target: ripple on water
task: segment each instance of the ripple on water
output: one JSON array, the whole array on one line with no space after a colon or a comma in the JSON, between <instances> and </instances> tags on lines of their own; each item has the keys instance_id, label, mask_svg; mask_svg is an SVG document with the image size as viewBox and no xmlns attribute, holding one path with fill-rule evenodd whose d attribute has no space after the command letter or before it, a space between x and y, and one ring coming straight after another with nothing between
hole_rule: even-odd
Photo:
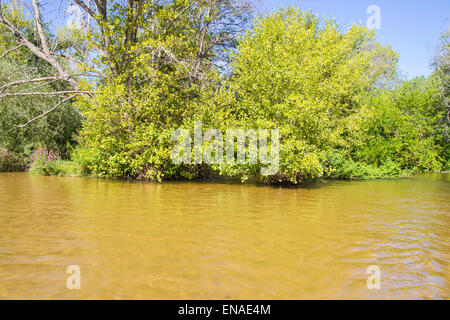
<instances>
[{"instance_id":1,"label":"ripple on water","mask_svg":"<svg viewBox=\"0 0 450 320\"><path fill-rule=\"evenodd\" d=\"M413 179L352 182L338 181L298 188L277 188L247 184L214 182L154 184L77 178L41 177L24 174L0 174L0 298L44 298L53 299L92 298L211 299L288 299L319 298L342 299L348 298L449 299L449 234L450 180L447 175L422 175ZM79 265L82 271L82 290L75 292L66 289L66 267L73 264ZM378 265L381 270L381 290L368 290L366 286L368 265Z\"/></svg>"}]
</instances>

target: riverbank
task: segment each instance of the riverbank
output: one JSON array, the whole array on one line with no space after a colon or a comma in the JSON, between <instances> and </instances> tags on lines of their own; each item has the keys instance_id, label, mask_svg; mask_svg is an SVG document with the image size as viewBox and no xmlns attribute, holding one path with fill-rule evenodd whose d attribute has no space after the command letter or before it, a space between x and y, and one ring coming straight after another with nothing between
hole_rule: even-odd
<instances>
[{"instance_id":1,"label":"riverbank","mask_svg":"<svg viewBox=\"0 0 450 320\"><path fill-rule=\"evenodd\" d=\"M51 161L43 161L35 163L32 165L28 172L33 175L52 176L85 177L103 179L140 181L144 180L129 176L118 178L103 176L98 176L88 173L84 170L82 165L73 161L63 160L55 160ZM360 176L351 176L351 170L347 170L347 174L339 175L330 175L315 179L306 179L297 185L312 183L323 180L350 180L370 180L411 178L414 174L429 173L429 172L396 171L386 174L386 171L381 168L369 169L364 169L371 173ZM214 179L228 179L237 180L242 182L247 181L251 183L261 183L260 178L251 176L246 178L245 180L239 177L224 176L211 174L211 175L193 179L180 179L177 181L202 181ZM271 183L273 185L293 185L295 184L284 183ZM437 171L432 173L445 174L450 172L450 171ZM358 172L363 172L360 167Z\"/></svg>"},{"instance_id":2,"label":"riverbank","mask_svg":"<svg viewBox=\"0 0 450 320\"><path fill-rule=\"evenodd\" d=\"M293 172L301 170L297 168L290 173L286 168L280 167L284 174L280 171L273 175L262 176L259 171L245 169L246 164L241 165L231 164L208 165L204 164L198 165L193 164L185 165L166 164L166 170L181 170L181 172L191 172L191 175L179 174L172 174L165 176L161 169L154 165L146 164L134 171L127 167L112 174L99 168L95 163L103 163L99 166L108 167L112 157L107 160L98 157L93 161L90 153L85 153L82 147L77 149L71 156L71 160L62 160L58 153L49 148L39 146L29 158L30 164L28 165L30 174L49 176L74 176L100 178L108 178L120 180L142 180L154 182L171 181L198 181L211 177L215 177L239 179L243 182L249 180L255 180L260 183L272 185L300 185L324 179L359 180L392 179L409 177L416 173L435 172L443 172L436 170L420 170L416 167L403 168L399 162L388 159L380 165L370 165L366 163L357 161L336 151L327 153L317 165L317 172L313 175L295 175L295 180L286 180L285 177ZM448 165L440 165L439 168L448 167Z\"/></svg>"}]
</instances>

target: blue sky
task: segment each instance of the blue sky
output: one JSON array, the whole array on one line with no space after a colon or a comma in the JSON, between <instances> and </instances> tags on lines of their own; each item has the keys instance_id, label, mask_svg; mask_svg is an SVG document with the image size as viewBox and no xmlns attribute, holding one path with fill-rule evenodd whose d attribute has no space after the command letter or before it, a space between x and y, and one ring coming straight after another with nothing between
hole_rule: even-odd
<instances>
[{"instance_id":1,"label":"blue sky","mask_svg":"<svg viewBox=\"0 0 450 320\"><path fill-rule=\"evenodd\" d=\"M382 44L390 44L399 55L399 67L402 73L409 79L422 75L428 76L431 72L430 63L439 43L439 38L442 33L450 24L450 0L316 0L254 0L261 3L257 9L258 13L267 13L275 10L280 7L291 5L300 7L305 10L311 10L321 16L334 17L342 27L347 28L354 23L365 25L369 16L366 12L369 5L377 5L381 11L381 30L377 30L378 38ZM50 15L54 23L62 18L66 14L60 9L66 7L69 1L65 0L62 1L66 6L62 6L60 1L48 0L44 3L53 3L52 9L47 14L47 20Z\"/></svg>"},{"instance_id":2,"label":"blue sky","mask_svg":"<svg viewBox=\"0 0 450 320\"><path fill-rule=\"evenodd\" d=\"M365 25L369 16L366 12L367 6L376 5L381 9L381 30L377 30L377 36L382 44L390 44L400 56L399 63L400 69L408 79L421 75L429 75L431 71L429 65L439 43L439 37L450 23L450 0L444 0L358 0L260 0L261 4L258 10L261 14L275 10L281 6L294 5L306 10L310 9L321 16L334 17L341 26L345 28L349 27L354 23Z\"/></svg>"}]
</instances>

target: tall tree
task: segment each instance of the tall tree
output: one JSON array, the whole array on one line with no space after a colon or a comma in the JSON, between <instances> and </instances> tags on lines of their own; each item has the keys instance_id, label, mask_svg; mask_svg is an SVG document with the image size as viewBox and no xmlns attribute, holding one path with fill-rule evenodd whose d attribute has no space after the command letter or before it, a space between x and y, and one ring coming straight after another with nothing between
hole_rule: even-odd
<instances>
[{"instance_id":1,"label":"tall tree","mask_svg":"<svg viewBox=\"0 0 450 320\"><path fill-rule=\"evenodd\" d=\"M0 58L4 58L14 52L27 55L31 55L35 58L36 64L42 66L41 71L45 71L43 76L40 73L38 77L29 77L35 72L30 72L34 65L29 65L29 68L20 70L14 75L14 80L3 83L0 88L0 100L24 96L50 96L59 98L57 103L43 112L43 113L20 125L25 126L32 122L45 116L77 95L82 94L89 94L91 93L79 89L79 83L81 74L74 74L73 69L67 59L63 58L62 50L66 48L59 47L54 35L45 28L46 24L42 21L41 6L38 0L32 0L31 3L33 10L31 19L25 19L22 8L14 6L12 7L3 2L0 2L0 32L6 34L8 41L4 43L4 52L0 54ZM53 90L41 91L45 85L59 83L59 86L53 86ZM34 84L34 87L30 88L29 84ZM16 75L20 75L19 79Z\"/></svg>"}]
</instances>

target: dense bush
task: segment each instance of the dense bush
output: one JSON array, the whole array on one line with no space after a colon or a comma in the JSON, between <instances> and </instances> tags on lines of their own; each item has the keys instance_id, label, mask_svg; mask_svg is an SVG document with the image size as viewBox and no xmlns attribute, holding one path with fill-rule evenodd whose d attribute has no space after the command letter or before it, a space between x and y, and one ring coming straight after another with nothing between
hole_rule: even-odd
<instances>
[{"instance_id":1,"label":"dense bush","mask_svg":"<svg viewBox=\"0 0 450 320\"><path fill-rule=\"evenodd\" d=\"M230 115L230 122L218 121L228 126L233 123L246 128L276 128L280 130L280 173L270 177L262 177L264 181L297 183L307 179L313 179L325 176L329 170L327 158L327 152L331 149L348 148L355 143L354 138L359 122L354 120L362 118L364 98L378 90L388 83L395 71L396 55L390 48L381 48L375 40L373 33L362 27L354 26L347 32L342 32L334 21L328 20L322 22L313 14L292 9L287 9L256 21L255 26L240 43L234 61L232 71L233 75L228 84L233 100L221 111ZM254 175L259 171L259 167L241 166L241 174ZM221 169L227 174L234 172L238 169L223 165Z\"/></svg>"},{"instance_id":2,"label":"dense bush","mask_svg":"<svg viewBox=\"0 0 450 320\"><path fill-rule=\"evenodd\" d=\"M3 148L0 148L0 172L10 172L23 171L27 168L28 164L26 160L26 159Z\"/></svg>"},{"instance_id":3,"label":"dense bush","mask_svg":"<svg viewBox=\"0 0 450 320\"><path fill-rule=\"evenodd\" d=\"M238 25L244 11L233 16L233 22L222 20L227 18L237 7L234 1L211 2L211 10L205 11L206 2L179 12L180 6L175 3L155 9L157 25L147 26L148 20L138 22L143 25L137 43L125 51L127 59L126 65L121 65L118 71L109 70L113 75L99 85L94 98L80 101L79 105L86 118L82 130L80 139L81 145L74 151L74 158L83 165L83 170L96 176L120 178L127 177L157 181L182 178L193 178L206 174L203 166L188 165L178 166L172 163L170 155L173 144L171 140L172 132L177 128L190 126L207 106L217 85L219 73L212 60L221 54L216 47L231 46L233 28L223 27L229 24ZM125 52L118 42L118 49L110 54L119 61ZM126 26L112 21L112 28L119 34L125 31ZM181 17L176 22L172 21L174 16ZM210 32L204 33L206 27L210 25ZM204 50L200 52L200 39ZM116 11L120 18L121 11Z\"/></svg>"},{"instance_id":4,"label":"dense bush","mask_svg":"<svg viewBox=\"0 0 450 320\"><path fill-rule=\"evenodd\" d=\"M366 116L362 119L358 136L361 143L350 149L353 159L377 166L381 166L390 159L396 163L401 170L413 172L435 171L441 169L444 159L441 158L441 150L438 143L441 138L442 132L437 124L443 113L435 107L440 104L440 98L438 90L432 78L426 80L422 78L418 78L411 81L406 81L398 88L381 92L375 96L368 99L365 112Z\"/></svg>"}]
</instances>

